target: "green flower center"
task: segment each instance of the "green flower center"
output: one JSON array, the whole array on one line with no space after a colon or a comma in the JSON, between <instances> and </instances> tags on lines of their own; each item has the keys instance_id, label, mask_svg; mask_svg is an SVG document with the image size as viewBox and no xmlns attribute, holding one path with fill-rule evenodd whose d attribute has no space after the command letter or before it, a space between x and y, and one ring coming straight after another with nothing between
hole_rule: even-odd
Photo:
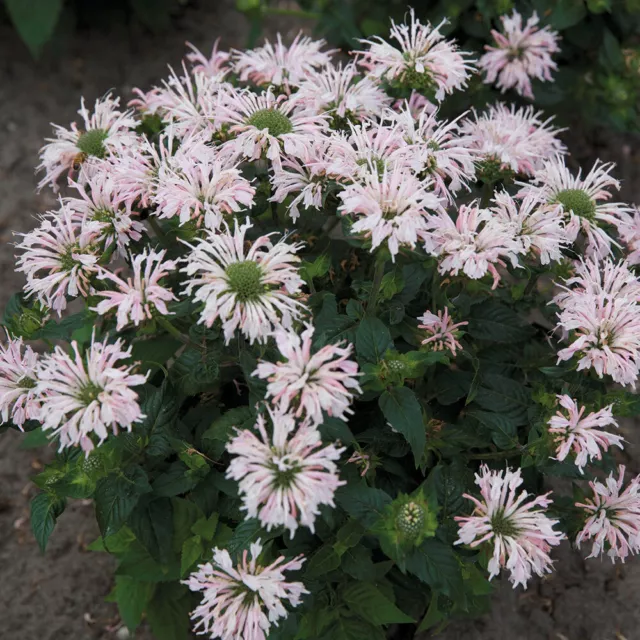
<instances>
[{"instance_id":1,"label":"green flower center","mask_svg":"<svg viewBox=\"0 0 640 640\"><path fill-rule=\"evenodd\" d=\"M93 214L93 220L95 221L107 223L112 223L114 218L114 212L110 210L106 209L96 209Z\"/></svg>"},{"instance_id":2,"label":"green flower center","mask_svg":"<svg viewBox=\"0 0 640 640\"><path fill-rule=\"evenodd\" d=\"M386 168L386 164L383 158L378 157L368 158L361 158L356 161L356 164L360 166L365 166L370 165L381 177L384 173Z\"/></svg>"},{"instance_id":3,"label":"green flower center","mask_svg":"<svg viewBox=\"0 0 640 640\"><path fill-rule=\"evenodd\" d=\"M302 469L299 463L295 460L290 460L287 455L283 456L281 454L274 450L274 461L271 463L270 468L274 476L273 484L278 488L287 488L291 487L295 480L296 476L300 473Z\"/></svg>"},{"instance_id":4,"label":"green flower center","mask_svg":"<svg viewBox=\"0 0 640 640\"><path fill-rule=\"evenodd\" d=\"M270 135L277 137L289 133L294 129L291 121L286 115L279 111L274 109L261 109L252 114L247 121L250 125L254 126L260 130L267 129Z\"/></svg>"},{"instance_id":5,"label":"green flower center","mask_svg":"<svg viewBox=\"0 0 640 640\"><path fill-rule=\"evenodd\" d=\"M18 381L17 386L24 389L32 389L36 387L36 381L31 378L27 376L24 377Z\"/></svg>"},{"instance_id":6,"label":"green flower center","mask_svg":"<svg viewBox=\"0 0 640 640\"><path fill-rule=\"evenodd\" d=\"M402 372L405 370L405 366L403 362L399 360L387 360L386 364L389 370L397 372Z\"/></svg>"},{"instance_id":7,"label":"green flower center","mask_svg":"<svg viewBox=\"0 0 640 640\"><path fill-rule=\"evenodd\" d=\"M77 398L84 406L88 406L97 399L99 395L103 390L103 389L93 383L89 383L81 388Z\"/></svg>"},{"instance_id":8,"label":"green flower center","mask_svg":"<svg viewBox=\"0 0 640 640\"><path fill-rule=\"evenodd\" d=\"M92 129L81 134L76 144L82 153L88 156L94 156L101 159L106 155L106 147L104 146L104 142L108 136L107 130L99 129Z\"/></svg>"},{"instance_id":9,"label":"green flower center","mask_svg":"<svg viewBox=\"0 0 640 640\"><path fill-rule=\"evenodd\" d=\"M515 537L518 535L518 531L510 519L505 517L504 511L502 510L496 512L491 519L491 526L495 534L504 537Z\"/></svg>"},{"instance_id":10,"label":"green flower center","mask_svg":"<svg viewBox=\"0 0 640 640\"><path fill-rule=\"evenodd\" d=\"M578 189L569 189L559 192L556 196L556 202L562 204L565 210L570 211L582 218L589 220L594 220L596 213L596 206L594 202L585 191Z\"/></svg>"},{"instance_id":11,"label":"green flower center","mask_svg":"<svg viewBox=\"0 0 640 640\"><path fill-rule=\"evenodd\" d=\"M255 300L265 293L266 287L263 281L263 272L259 265L253 261L244 261L230 264L226 269L227 281L229 285L229 289L234 293L239 301L244 302Z\"/></svg>"},{"instance_id":12,"label":"green flower center","mask_svg":"<svg viewBox=\"0 0 640 640\"><path fill-rule=\"evenodd\" d=\"M80 250L79 245L75 244L67 248L66 252L60 256L60 263L63 271L69 272L73 270L79 263L79 261L73 257L73 254L78 252Z\"/></svg>"},{"instance_id":13,"label":"green flower center","mask_svg":"<svg viewBox=\"0 0 640 640\"><path fill-rule=\"evenodd\" d=\"M412 66L403 72L400 78L402 86L413 88L420 93L427 94L431 93L435 88L435 82L428 70L421 72L417 71L415 67Z\"/></svg>"},{"instance_id":14,"label":"green flower center","mask_svg":"<svg viewBox=\"0 0 640 640\"><path fill-rule=\"evenodd\" d=\"M409 537L417 536L424 524L425 517L424 508L414 502L409 502L402 507L399 512L396 520L396 524L399 530Z\"/></svg>"}]
</instances>

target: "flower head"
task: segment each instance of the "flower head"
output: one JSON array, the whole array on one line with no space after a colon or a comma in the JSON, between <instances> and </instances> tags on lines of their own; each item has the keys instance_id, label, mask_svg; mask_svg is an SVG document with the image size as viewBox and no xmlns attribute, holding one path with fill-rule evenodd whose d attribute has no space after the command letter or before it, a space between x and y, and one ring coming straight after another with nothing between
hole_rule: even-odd
<instances>
[{"instance_id":1,"label":"flower head","mask_svg":"<svg viewBox=\"0 0 640 640\"><path fill-rule=\"evenodd\" d=\"M59 177L65 172L70 173L81 165L88 163L95 163L135 142L136 136L133 129L138 125L131 112L123 112L119 110L119 98L113 98L110 93L100 99L96 100L93 114L89 112L82 98L79 114L83 118L84 128L79 128L76 123L72 123L69 130L55 124L54 128L55 138L47 139L47 143L40 151L41 162L37 169L44 171L45 175L39 183L38 189L50 184L56 190Z\"/></svg>"},{"instance_id":2,"label":"flower head","mask_svg":"<svg viewBox=\"0 0 640 640\"><path fill-rule=\"evenodd\" d=\"M301 582L288 582L283 572L300 570L305 559L302 555L287 561L283 555L267 567L257 563L263 548L259 539L250 545L250 560L245 549L241 560L235 567L227 550L213 549L213 561L201 565L184 582L193 592L203 592L202 602L192 613L191 618L198 621L195 628L199 634L209 634L211 638L219 638L223 640L266 640L272 624L288 616L284 603L294 607L298 606L303 595L309 593Z\"/></svg>"},{"instance_id":3,"label":"flower head","mask_svg":"<svg viewBox=\"0 0 640 640\"><path fill-rule=\"evenodd\" d=\"M171 260L164 261L165 251L145 250L140 254L130 257L133 273L133 278L129 277L126 281L105 269L100 272L99 279L109 281L117 286L117 291L98 291L96 294L104 298L94 309L97 313L103 315L115 308L117 312L117 330L122 330L130 321L137 326L145 320L151 320L156 312L163 315L169 314L166 303L177 299L170 289L165 288L159 281L176 269L176 263Z\"/></svg>"},{"instance_id":4,"label":"flower head","mask_svg":"<svg viewBox=\"0 0 640 640\"><path fill-rule=\"evenodd\" d=\"M23 344L22 338L14 339L7 335L7 345L0 344L0 423L13 422L20 430L27 420L38 420L40 415L40 397L36 390L38 374L38 354L33 351L30 346Z\"/></svg>"},{"instance_id":5,"label":"flower head","mask_svg":"<svg viewBox=\"0 0 640 640\"><path fill-rule=\"evenodd\" d=\"M222 81L228 70L228 66L231 56L229 52L218 50L219 38L214 43L211 54L208 58L192 44L188 42L186 44L192 51L186 55L186 59L193 65L192 70L194 74L203 74L217 81Z\"/></svg>"},{"instance_id":6,"label":"flower head","mask_svg":"<svg viewBox=\"0 0 640 640\"><path fill-rule=\"evenodd\" d=\"M427 191L422 183L398 166L393 166L380 174L372 168L362 181L351 184L338 194L341 201L338 211L343 215L353 215L357 219L351 228L353 234L363 233L365 237L370 238L372 251L386 241L393 259L398 254L400 246L415 248L422 232L426 231L431 215L428 211L442 211L441 199Z\"/></svg>"},{"instance_id":7,"label":"flower head","mask_svg":"<svg viewBox=\"0 0 640 640\"><path fill-rule=\"evenodd\" d=\"M303 282L294 265L301 260L296 254L301 244L288 244L282 240L274 244L268 234L257 238L249 249L245 249L245 234L252 226L249 222L239 227L236 220L234 234L228 228L218 233L208 233L204 239L199 239L186 259L186 266L182 269L189 277L185 293L204 305L199 321L210 328L217 317L221 319L225 338L228 344L237 329L252 343L256 340L264 342L273 330L281 325L288 329L294 319L299 319L306 308L295 296L300 293Z\"/></svg>"},{"instance_id":8,"label":"flower head","mask_svg":"<svg viewBox=\"0 0 640 640\"><path fill-rule=\"evenodd\" d=\"M617 446L622 449L623 437L602 430L602 427L612 426L619 427L612 414L612 405L599 411L590 413L584 417L585 407L579 407L576 401L566 395L562 395L557 398L560 405L566 412L558 411L548 422L548 431L552 434L556 447L556 459L563 462L571 452L576 453L575 462L581 473L588 462L595 459L600 460L602 456L602 451L607 451L610 446Z\"/></svg>"},{"instance_id":9,"label":"flower head","mask_svg":"<svg viewBox=\"0 0 640 640\"><path fill-rule=\"evenodd\" d=\"M535 11L523 27L521 15L514 9L512 15L502 15L501 19L503 32L492 30L495 46L484 46L487 51L478 61L478 66L486 73L485 82L491 84L497 81L497 85L503 93L512 87L520 95L533 100L531 77L543 81L552 81L551 72L558 68L551 55L559 51L558 40L560 35L548 27L538 28L539 19Z\"/></svg>"},{"instance_id":10,"label":"flower head","mask_svg":"<svg viewBox=\"0 0 640 640\"><path fill-rule=\"evenodd\" d=\"M327 113L340 121L360 121L367 117L372 118L381 116L391 100L370 77L359 78L356 66L353 62L343 67L341 63L337 68L331 65L311 74L301 84L294 98L306 107L316 114Z\"/></svg>"},{"instance_id":11,"label":"flower head","mask_svg":"<svg viewBox=\"0 0 640 640\"><path fill-rule=\"evenodd\" d=\"M560 206L551 204L541 205L535 197L529 195L518 201L505 191L494 194L494 205L491 209L501 221L513 229L515 239L519 246L519 253L524 255L532 254L539 258L541 264L545 265L562 259L562 248L568 244L564 222L564 216Z\"/></svg>"},{"instance_id":12,"label":"flower head","mask_svg":"<svg viewBox=\"0 0 640 640\"><path fill-rule=\"evenodd\" d=\"M538 577L551 572L552 561L549 556L550 548L558 545L565 536L552 528L560 521L549 518L545 513L545 509L551 502L547 495L531 497L525 490L517 491L522 483L521 470L492 471L484 464L475 478L475 483L479 486L482 500L468 494L463 495L475 504L473 515L466 517L454 517L460 524L459 537L455 544L463 544L476 547L486 542L493 546L493 553L488 565L490 578L496 577L503 567L511 572L509 578L515 588L520 583L524 588L534 572Z\"/></svg>"},{"instance_id":13,"label":"flower head","mask_svg":"<svg viewBox=\"0 0 640 640\"><path fill-rule=\"evenodd\" d=\"M515 238L514 230L493 214L490 210L479 208L475 201L467 205L461 205L455 222L445 213L430 218L428 229L423 235L426 251L439 258L439 273L457 275L461 270L470 279L479 279L490 273L494 279L492 288L496 288L500 280L496 265L505 266L504 259L509 259L514 267L518 264L518 255L521 249Z\"/></svg>"},{"instance_id":14,"label":"flower head","mask_svg":"<svg viewBox=\"0 0 640 640\"><path fill-rule=\"evenodd\" d=\"M542 112L536 112L532 106L518 108L499 103L489 107L487 111L480 115L474 111L473 116L462 121L460 127L461 133L470 139L470 146L482 160L482 173L493 171L509 171L530 177L538 169L542 167L545 159L554 154L566 153L566 148L556 135L561 131L551 125L552 117L543 121Z\"/></svg>"},{"instance_id":15,"label":"flower head","mask_svg":"<svg viewBox=\"0 0 640 640\"><path fill-rule=\"evenodd\" d=\"M100 256L100 241L103 229L100 222L86 220L80 223L69 206L61 202L60 210L43 218L39 227L23 236L17 246L21 253L18 257L16 270L25 274L27 279L25 290L26 294L35 296L42 304L60 313L67 307L67 297L87 296L91 288L90 280L98 270L98 260Z\"/></svg>"},{"instance_id":16,"label":"flower head","mask_svg":"<svg viewBox=\"0 0 640 640\"><path fill-rule=\"evenodd\" d=\"M410 9L410 24L396 25L393 21L390 36L398 42L399 49L379 37L361 41L370 47L359 54L361 58L360 64L367 69L372 76L388 82L398 82L409 87L417 89L421 94L432 95L439 102L443 100L446 94L451 94L454 90L464 88L473 68L469 59L465 59L469 54L459 51L454 41L445 39L439 30L447 22L443 20L436 28L429 24L423 25L415 16L414 10Z\"/></svg>"},{"instance_id":17,"label":"flower head","mask_svg":"<svg viewBox=\"0 0 640 640\"><path fill-rule=\"evenodd\" d=\"M292 87L297 87L315 70L329 64L334 50L325 52L321 51L322 47L326 44L326 40L314 40L309 37L299 33L289 47L282 43L280 34L277 35L277 41L274 45L266 39L264 46L245 51L233 51L233 68L243 82L249 80L259 86L273 85L288 90Z\"/></svg>"},{"instance_id":18,"label":"flower head","mask_svg":"<svg viewBox=\"0 0 640 640\"><path fill-rule=\"evenodd\" d=\"M323 413L346 420L346 414L352 413L349 408L355 393L362 393L357 381L358 365L351 357L353 346L326 345L312 354L312 341L314 330L312 326L308 325L301 335L291 331L277 330L274 334L279 351L286 360L275 363L261 361L252 375L268 380L266 396L284 413L292 409L297 418L306 417L314 424L321 424Z\"/></svg>"},{"instance_id":19,"label":"flower head","mask_svg":"<svg viewBox=\"0 0 640 640\"><path fill-rule=\"evenodd\" d=\"M320 135L326 126L326 117L297 110L295 101L282 95L277 98L271 89L261 94L257 94L246 90L229 90L217 108L216 118L219 125L228 125L230 134L234 136L222 145L220 152L236 159L244 158L257 161L263 154L273 163L276 168L280 168L283 155L301 156L310 140Z\"/></svg>"},{"instance_id":20,"label":"flower head","mask_svg":"<svg viewBox=\"0 0 640 640\"><path fill-rule=\"evenodd\" d=\"M569 239L574 242L581 230L587 238L587 256L603 258L610 254L612 244L618 246L602 225L610 225L615 228L627 225L630 219L631 208L624 204L608 202L612 196L611 189L620 190L620 183L609 174L615 165L596 162L590 172L583 179L580 171L576 176L572 175L563 158L558 156L545 162L541 168L535 172L532 184L524 184L519 196L530 194L543 203L560 204L567 221L566 228Z\"/></svg>"},{"instance_id":21,"label":"flower head","mask_svg":"<svg viewBox=\"0 0 640 640\"><path fill-rule=\"evenodd\" d=\"M144 418L138 403L138 394L131 388L146 383L146 376L132 373L133 366L118 363L131 357L131 349L124 349L123 340L118 340L113 344L97 341L94 336L89 346L82 355L76 340L71 343L71 355L57 345L52 353L42 357L38 371L36 391L42 398L41 420L43 430L50 431L60 439L60 450L73 446L79 446L88 454L94 447L94 437L101 443L107 438L109 428L116 435L121 427L131 432L132 425Z\"/></svg>"},{"instance_id":22,"label":"flower head","mask_svg":"<svg viewBox=\"0 0 640 640\"><path fill-rule=\"evenodd\" d=\"M296 418L291 414L267 407L270 422L272 426L271 433L267 430L267 421L263 415L258 416L256 427L258 434L248 428L239 432L227 445L227 450L233 457L225 474L238 482L243 501L242 509L247 512L247 517L257 517L268 530L282 525L288 529L292 538L299 525L307 527L313 532L320 505L334 506L334 495L337 488L345 483L339 479L336 462L345 448L339 448L332 444L323 447L319 431L307 421L296 425Z\"/></svg>"},{"instance_id":23,"label":"flower head","mask_svg":"<svg viewBox=\"0 0 640 640\"><path fill-rule=\"evenodd\" d=\"M633 478L627 487L623 490L625 466L619 465L617 480L612 472L604 483L596 480L589 483L593 493L584 503L575 503L585 511L588 519L576 539L577 546L586 541L593 541L590 557L597 557L606 551L613 563L618 557L623 563L628 556L640 552L640 475Z\"/></svg>"},{"instance_id":24,"label":"flower head","mask_svg":"<svg viewBox=\"0 0 640 640\"><path fill-rule=\"evenodd\" d=\"M449 310L445 306L444 313L440 309L436 315L428 310L418 320L422 323L418 325L418 329L423 329L429 335L420 344L429 344L434 351L440 351L449 350L454 358L457 350L462 348L457 339L458 333L457 329L468 324L467 320L455 324L449 314Z\"/></svg>"},{"instance_id":25,"label":"flower head","mask_svg":"<svg viewBox=\"0 0 640 640\"><path fill-rule=\"evenodd\" d=\"M153 200L157 207L157 215L161 218L177 217L181 225L192 221L199 227L203 222L206 227L213 230L219 229L226 216L253 206L255 189L241 174L236 167L228 167L225 162L217 158L212 150L203 146L192 149L189 155L181 154L175 157L169 162L163 163L158 173L157 184Z\"/></svg>"}]
</instances>

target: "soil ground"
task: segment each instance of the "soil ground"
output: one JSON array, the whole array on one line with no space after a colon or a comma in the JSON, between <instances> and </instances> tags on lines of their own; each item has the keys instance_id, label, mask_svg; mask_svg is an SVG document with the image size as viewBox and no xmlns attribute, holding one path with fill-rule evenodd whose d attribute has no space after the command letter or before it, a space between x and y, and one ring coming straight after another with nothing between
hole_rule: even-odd
<instances>
[{"instance_id":1,"label":"soil ground","mask_svg":"<svg viewBox=\"0 0 640 640\"><path fill-rule=\"evenodd\" d=\"M70 36L35 65L13 31L0 24L0 311L22 280L13 272L13 231L23 232L35 225L34 215L55 206L55 198L48 189L37 195L34 167L37 163L37 151L50 133L50 122L66 125L75 118L81 94L90 102L111 88L126 100L133 86L149 87L166 74L166 64L178 65L187 39L206 52L219 35L224 47L244 47L249 24L233 10L234 0L202 1L178 19L175 28L161 36L153 36L133 26L83 32ZM110 640L127 637L120 627L115 606L103 600L111 588L109 557L86 551L85 545L97 535L91 506L78 501L70 506L60 520L44 557L39 551L28 526L28 504L34 490L29 481L49 452L20 450L18 434L4 434L0 446L0 639L5 640ZM555 554L557 571L547 580L536 582L527 592L514 591L505 583L498 589L492 613L479 620L454 624L437 637L443 640L640 640L640 560L614 567L596 560L586 561L567 545ZM601 146L582 141L580 156L600 155L604 160L617 160L625 186L624 199L640 201L638 146L635 140L603 138ZM631 471L639 472L637 438L629 429ZM151 640L149 632L142 628L135 638ZM277 24L282 32L293 29L293 23Z\"/></svg>"}]
</instances>

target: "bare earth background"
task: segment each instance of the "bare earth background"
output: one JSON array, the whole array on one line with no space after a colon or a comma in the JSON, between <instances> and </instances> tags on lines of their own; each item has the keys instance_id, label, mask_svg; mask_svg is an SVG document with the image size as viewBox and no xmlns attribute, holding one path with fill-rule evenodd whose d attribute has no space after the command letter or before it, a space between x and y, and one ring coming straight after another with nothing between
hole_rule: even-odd
<instances>
[{"instance_id":1,"label":"bare earth background","mask_svg":"<svg viewBox=\"0 0 640 640\"><path fill-rule=\"evenodd\" d=\"M157 38L133 27L115 27L105 31L81 32L34 64L13 31L0 25L0 312L23 281L13 270L13 231L24 232L35 225L34 215L56 205L51 191L35 192L37 153L53 122L66 126L75 119L81 94L90 102L112 88L126 101L133 86L148 88L166 74L166 64L178 65L185 51L184 40L188 40L206 52L220 35L223 47L244 47L249 24L233 10L234 0L202 0L178 19L176 28ZM46 555L40 553L29 529L28 502L34 492L28 477L37 472L50 452L19 450L20 437L12 433L1 437L0 448L0 633L1 640L111 640L128 637L120 630L116 607L103 601L110 590L110 558L84 550L97 534L91 506L76 502L68 507L51 538ZM566 545L555 554L557 571L546 580L534 583L527 592L512 590L506 582L498 590L491 615L474 622L457 622L438 636L441 640L640 640L640 558L616 567L596 560L585 561ZM624 199L640 202L640 146L635 138L621 137L585 140L577 136L571 147L577 160L586 163L595 156L619 162L618 174L624 181ZM625 435L630 442L624 460L634 474L640 471L637 433L640 425L625 425ZM296 24L280 20L267 25L269 34L278 29L290 37ZM148 631L142 628L135 637L139 640L152 640Z\"/></svg>"}]
</instances>

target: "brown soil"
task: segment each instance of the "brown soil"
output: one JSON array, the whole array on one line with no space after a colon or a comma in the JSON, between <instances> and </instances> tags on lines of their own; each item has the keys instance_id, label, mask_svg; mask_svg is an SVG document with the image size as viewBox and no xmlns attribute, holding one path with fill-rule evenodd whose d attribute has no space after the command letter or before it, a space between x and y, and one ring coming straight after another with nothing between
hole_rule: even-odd
<instances>
[{"instance_id":1,"label":"brown soil","mask_svg":"<svg viewBox=\"0 0 640 640\"><path fill-rule=\"evenodd\" d=\"M66 125L75 118L81 94L90 102L111 88L126 99L133 86L148 87L165 75L167 62L177 66L184 53L184 40L189 40L206 51L219 35L224 47L244 46L249 24L233 10L234 0L202 1L178 19L175 30L156 38L136 27L115 27L105 31L85 31L67 39L35 65L12 30L0 25L0 283L0 311L22 282L13 269L12 231L23 232L34 226L34 215L55 206L55 198L48 189L37 195L34 171L39 147L50 133L50 121ZM111 587L111 559L84 549L97 533L91 506L78 502L71 504L58 523L45 556L39 552L28 524L28 502L34 491L28 480L51 452L19 450L20 436L14 433L2 435L0 457L0 636L4 640L83 640L124 638L114 605L103 601ZM512 590L506 582L499 588L491 614L477 621L454 624L437 637L448 640L640 640L640 560L616 567L595 560L585 561L567 546L557 553L557 570L549 579L536 583L526 592ZM597 150L604 159L619 159L627 197L631 201L638 189L638 144L633 140L619 138ZM268 27L270 32L292 30L292 22ZM592 156L594 147L583 143L581 155ZM142 628L136 638L151 640L149 632ZM628 463L638 473L638 463Z\"/></svg>"}]
</instances>

